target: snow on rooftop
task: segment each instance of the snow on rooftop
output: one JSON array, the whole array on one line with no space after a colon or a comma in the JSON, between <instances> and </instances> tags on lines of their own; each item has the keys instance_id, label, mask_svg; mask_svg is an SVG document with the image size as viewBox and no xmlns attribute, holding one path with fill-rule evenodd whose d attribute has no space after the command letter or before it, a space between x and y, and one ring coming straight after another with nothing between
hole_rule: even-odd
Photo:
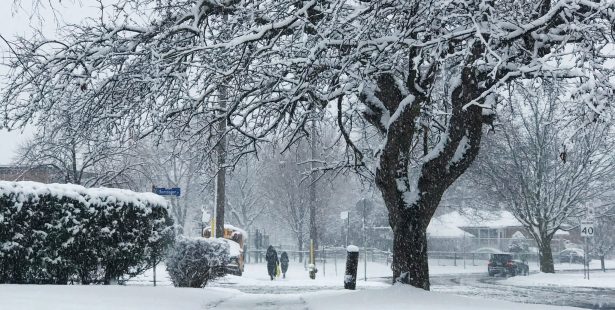
<instances>
[{"instance_id":1,"label":"snow on rooftop","mask_svg":"<svg viewBox=\"0 0 615 310\"><path fill-rule=\"evenodd\" d=\"M475 237L474 235L464 231L461 229L451 224L444 221L438 217L433 217L427 229L427 233L430 237L449 238L460 238L464 236L468 238Z\"/></svg>"},{"instance_id":2,"label":"snow on rooftop","mask_svg":"<svg viewBox=\"0 0 615 310\"><path fill-rule=\"evenodd\" d=\"M455 227L476 227L497 228L501 228L515 226L521 226L521 224L514 216L511 212L505 211L477 211L468 209L464 209L460 211L455 211L439 216L438 219L447 225Z\"/></svg>"}]
</instances>

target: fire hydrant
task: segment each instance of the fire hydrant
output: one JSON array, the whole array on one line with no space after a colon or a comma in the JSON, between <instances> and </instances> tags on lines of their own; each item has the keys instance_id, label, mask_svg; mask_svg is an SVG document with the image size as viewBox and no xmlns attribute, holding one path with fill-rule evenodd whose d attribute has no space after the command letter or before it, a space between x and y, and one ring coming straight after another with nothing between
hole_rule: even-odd
<instances>
[{"instance_id":1,"label":"fire hydrant","mask_svg":"<svg viewBox=\"0 0 615 310\"><path fill-rule=\"evenodd\" d=\"M309 276L311 279L315 279L316 274L318 270L317 269L314 264L309 264L308 266Z\"/></svg>"}]
</instances>

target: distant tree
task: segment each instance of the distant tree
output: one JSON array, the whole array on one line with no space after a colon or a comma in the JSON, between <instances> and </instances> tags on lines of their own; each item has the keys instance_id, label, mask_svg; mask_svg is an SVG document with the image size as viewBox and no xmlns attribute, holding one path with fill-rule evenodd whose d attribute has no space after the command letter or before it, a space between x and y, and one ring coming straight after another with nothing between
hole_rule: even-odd
<instances>
[{"instance_id":1,"label":"distant tree","mask_svg":"<svg viewBox=\"0 0 615 310\"><path fill-rule=\"evenodd\" d=\"M306 174L306 169L299 164L305 162L308 151L305 145L299 145L282 154L276 154L263 160L266 162L264 169L268 181L263 183L264 196L264 200L270 204L271 212L271 217L280 221L279 225L284 227L293 237L296 241L297 249L302 252L305 248L309 233L309 179ZM302 254L299 259L302 260Z\"/></svg>"},{"instance_id":2,"label":"distant tree","mask_svg":"<svg viewBox=\"0 0 615 310\"><path fill-rule=\"evenodd\" d=\"M252 226L257 219L268 213L269 202L263 196L263 175L266 174L263 163L252 158L244 158L241 162L236 165L229 177L227 193L227 204L229 217L228 222L234 224L247 231L251 231Z\"/></svg>"},{"instance_id":3,"label":"distant tree","mask_svg":"<svg viewBox=\"0 0 615 310\"><path fill-rule=\"evenodd\" d=\"M514 215L536 241L539 249L541 271L553 273L554 269L551 242L554 235L564 224L569 223L584 212L584 204L603 197L609 188L613 185L612 181L615 176L615 157L612 152L614 129L609 123L597 122L580 128L564 113L568 104L562 97L562 92L550 90L549 86L543 85L538 89L520 88L511 95L510 110L500 113L501 125L496 130L495 134L488 137L488 146L480 156L478 168L478 179L479 187L488 191L491 197L503 203Z\"/></svg>"},{"instance_id":4,"label":"distant tree","mask_svg":"<svg viewBox=\"0 0 615 310\"><path fill-rule=\"evenodd\" d=\"M591 241L591 249L590 254L595 255L600 259L601 265L601 269L606 272L605 258L615 252L615 218L611 216L599 216L595 222L595 235Z\"/></svg>"},{"instance_id":5,"label":"distant tree","mask_svg":"<svg viewBox=\"0 0 615 310\"><path fill-rule=\"evenodd\" d=\"M27 167L47 166L51 168L63 182L82 185L89 187L98 186L132 188L135 186L135 172L140 163L133 161L134 155L134 144L129 140L124 140L112 133L106 132L82 132L73 127L74 120L69 113L56 119L62 122L57 122L53 125L41 125L36 133L19 148L15 160L16 164Z\"/></svg>"}]
</instances>

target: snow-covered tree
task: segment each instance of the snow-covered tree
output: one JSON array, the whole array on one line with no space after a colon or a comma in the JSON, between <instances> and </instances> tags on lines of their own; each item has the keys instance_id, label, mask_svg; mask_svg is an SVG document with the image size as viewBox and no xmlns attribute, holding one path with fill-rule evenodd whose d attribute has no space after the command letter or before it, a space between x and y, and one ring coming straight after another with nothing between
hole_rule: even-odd
<instances>
[{"instance_id":1,"label":"snow-covered tree","mask_svg":"<svg viewBox=\"0 0 615 310\"><path fill-rule=\"evenodd\" d=\"M309 194L308 187L309 181L306 177L304 168L298 164L305 161L303 155L307 152L300 152L293 148L288 152L266 159L265 170L265 175L268 182L263 183L264 202L270 204L270 215L281 222L279 225L287 229L296 241L297 249L303 251L306 245L306 239L309 243L308 235L309 215Z\"/></svg>"},{"instance_id":2,"label":"snow-covered tree","mask_svg":"<svg viewBox=\"0 0 615 310\"><path fill-rule=\"evenodd\" d=\"M226 132L238 132L237 153L255 152L257 143L278 138L290 145L310 133L308 126L315 117L336 125L349 153L342 162L319 167L365 167L371 147L376 150L375 180L387 208L394 235L393 275L396 280L429 290L426 230L445 190L463 174L478 154L484 125L491 122L498 89L513 80L535 77L550 79L574 79L578 105L592 108L588 119L603 117L610 107L607 103L612 97L612 69L603 65L610 57L609 48L613 43L612 30L615 18L613 1L567 0L472 0L463 2L444 0L394 0L374 1L312 0L306 1L284 0L248 1L178 0L163 4L153 0L127 0L128 5L118 7L121 12L100 14L108 17L73 26L58 40L37 39L16 41L11 81L2 93L3 115L9 126L18 126L66 98L83 97L75 107L84 127L124 126L137 129L141 135L164 130L169 123L184 123L199 115L208 115L207 121L191 124L190 131L206 133L223 121ZM138 22L124 17L136 13L121 10L145 9ZM374 138L375 133L380 143L366 144Z\"/></svg>"},{"instance_id":3,"label":"snow-covered tree","mask_svg":"<svg viewBox=\"0 0 615 310\"><path fill-rule=\"evenodd\" d=\"M515 92L510 97L521 102L508 104L510 111L500 113L501 124L494 135L489 137L489 145L481 156L478 175L480 187L489 191L493 198L502 202L514 215L536 241L539 248L541 272L554 272L551 241L556 232L585 212L585 204L602 197L613 184L612 180L615 175L615 157L612 153L613 142L612 138L614 133L611 125L600 121L581 128L564 113L570 104L557 96L563 92L552 91L551 86L541 85L540 88Z\"/></svg>"},{"instance_id":4,"label":"snow-covered tree","mask_svg":"<svg viewBox=\"0 0 615 310\"><path fill-rule=\"evenodd\" d=\"M242 162L238 163L230 175L227 192L228 196L227 202L229 219L228 222L237 226L247 231L252 231L252 226L256 220L267 212L269 205L263 197L263 179L264 167L262 163L251 158L245 158Z\"/></svg>"},{"instance_id":5,"label":"snow-covered tree","mask_svg":"<svg viewBox=\"0 0 615 310\"><path fill-rule=\"evenodd\" d=\"M591 242L591 246L590 255L596 255L600 260L601 264L601 268L604 272L606 269L605 262L605 258L612 254L615 250L615 218L612 216L599 216L595 222L595 235Z\"/></svg>"},{"instance_id":6,"label":"snow-covered tree","mask_svg":"<svg viewBox=\"0 0 615 310\"><path fill-rule=\"evenodd\" d=\"M34 136L24 143L17 152L15 163L21 166L30 167L46 166L51 168L63 182L82 185L88 187L99 186L133 188L136 181L133 177L139 163L130 160L135 156L132 141L123 141L120 137L108 132L97 132L87 131L83 132L73 127L76 122L70 114L63 111L58 111L57 115L51 116L52 111L47 113L54 121L47 124L41 123Z\"/></svg>"}]
</instances>

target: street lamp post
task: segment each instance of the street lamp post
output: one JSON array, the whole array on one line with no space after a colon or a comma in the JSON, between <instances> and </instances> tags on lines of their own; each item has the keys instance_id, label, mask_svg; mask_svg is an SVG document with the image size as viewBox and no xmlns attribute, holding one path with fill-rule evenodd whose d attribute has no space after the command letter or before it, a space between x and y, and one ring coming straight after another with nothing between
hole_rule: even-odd
<instances>
[{"instance_id":1,"label":"street lamp post","mask_svg":"<svg viewBox=\"0 0 615 310\"><path fill-rule=\"evenodd\" d=\"M351 211L344 211L340 212L340 219L342 220L346 220L347 225L346 230L345 238L345 242L346 248L348 245L349 226L349 212ZM343 232L343 225L342 227L342 234Z\"/></svg>"},{"instance_id":2,"label":"street lamp post","mask_svg":"<svg viewBox=\"0 0 615 310\"><path fill-rule=\"evenodd\" d=\"M367 281L367 247L366 238L367 240L366 231L366 202L365 198L362 199L363 205L363 232L363 236L364 256L364 281Z\"/></svg>"}]
</instances>

